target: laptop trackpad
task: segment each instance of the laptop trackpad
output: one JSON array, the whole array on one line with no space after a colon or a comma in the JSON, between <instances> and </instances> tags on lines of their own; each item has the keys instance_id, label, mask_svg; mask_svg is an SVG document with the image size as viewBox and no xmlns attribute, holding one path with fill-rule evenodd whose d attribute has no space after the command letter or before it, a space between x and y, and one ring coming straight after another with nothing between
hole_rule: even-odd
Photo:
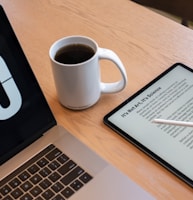
<instances>
[{"instance_id":1,"label":"laptop trackpad","mask_svg":"<svg viewBox=\"0 0 193 200\"><path fill-rule=\"evenodd\" d=\"M85 187L72 197L72 200L88 199L97 200L119 200L117 199L124 200L133 199L142 200L146 200L144 199L150 200L154 199L150 194L145 191L135 183L116 169L112 166L108 166L103 170L89 182L89 184L85 186Z\"/></svg>"}]
</instances>

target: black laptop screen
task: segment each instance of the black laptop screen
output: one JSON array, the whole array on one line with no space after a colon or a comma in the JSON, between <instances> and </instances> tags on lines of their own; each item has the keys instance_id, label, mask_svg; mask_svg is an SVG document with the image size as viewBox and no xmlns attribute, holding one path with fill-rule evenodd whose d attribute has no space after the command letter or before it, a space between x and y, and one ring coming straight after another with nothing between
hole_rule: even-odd
<instances>
[{"instance_id":1,"label":"black laptop screen","mask_svg":"<svg viewBox=\"0 0 193 200\"><path fill-rule=\"evenodd\" d=\"M0 165L4 162L9 158L38 138L48 129L53 126L56 122L42 93L34 75L24 54L16 37L4 12L2 7L0 7Z\"/></svg>"}]
</instances>

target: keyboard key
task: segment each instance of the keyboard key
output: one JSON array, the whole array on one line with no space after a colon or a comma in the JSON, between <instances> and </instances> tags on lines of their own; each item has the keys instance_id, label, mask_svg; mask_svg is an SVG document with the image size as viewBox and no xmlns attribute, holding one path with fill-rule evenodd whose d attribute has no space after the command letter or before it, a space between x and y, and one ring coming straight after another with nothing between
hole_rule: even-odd
<instances>
[{"instance_id":1,"label":"keyboard key","mask_svg":"<svg viewBox=\"0 0 193 200\"><path fill-rule=\"evenodd\" d=\"M51 184L51 182L47 179L43 180L39 185L40 185L42 189L44 189L48 188Z\"/></svg>"},{"instance_id":2,"label":"keyboard key","mask_svg":"<svg viewBox=\"0 0 193 200\"><path fill-rule=\"evenodd\" d=\"M7 194L11 191L11 189L8 185L4 185L0 190L0 193L5 196Z\"/></svg>"},{"instance_id":3,"label":"keyboard key","mask_svg":"<svg viewBox=\"0 0 193 200\"><path fill-rule=\"evenodd\" d=\"M43 198L39 196L38 198L37 196L35 200L45 200Z\"/></svg>"},{"instance_id":4,"label":"keyboard key","mask_svg":"<svg viewBox=\"0 0 193 200\"><path fill-rule=\"evenodd\" d=\"M77 167L63 178L61 180L62 183L66 185L67 185L75 179L84 172L84 170L78 166L79 167Z\"/></svg>"},{"instance_id":5,"label":"keyboard key","mask_svg":"<svg viewBox=\"0 0 193 200\"><path fill-rule=\"evenodd\" d=\"M84 173L79 179L84 183L85 183L89 182L92 178L92 176L87 173Z\"/></svg>"},{"instance_id":6,"label":"keyboard key","mask_svg":"<svg viewBox=\"0 0 193 200\"><path fill-rule=\"evenodd\" d=\"M42 158L36 163L40 166L38 167L43 167L48 164L48 160L44 158Z\"/></svg>"},{"instance_id":7,"label":"keyboard key","mask_svg":"<svg viewBox=\"0 0 193 200\"><path fill-rule=\"evenodd\" d=\"M60 168L60 164L56 161L51 162L48 166L51 170L56 170L59 166Z\"/></svg>"},{"instance_id":8,"label":"keyboard key","mask_svg":"<svg viewBox=\"0 0 193 200\"><path fill-rule=\"evenodd\" d=\"M52 199L53 200L66 200L59 194Z\"/></svg>"},{"instance_id":9,"label":"keyboard key","mask_svg":"<svg viewBox=\"0 0 193 200\"><path fill-rule=\"evenodd\" d=\"M28 193L26 194L19 199L21 200L32 200L34 198L29 194Z\"/></svg>"},{"instance_id":10,"label":"keyboard key","mask_svg":"<svg viewBox=\"0 0 193 200\"><path fill-rule=\"evenodd\" d=\"M69 157L64 154L60 155L57 159L61 164L64 164L68 159L69 161Z\"/></svg>"},{"instance_id":11,"label":"keyboard key","mask_svg":"<svg viewBox=\"0 0 193 200\"><path fill-rule=\"evenodd\" d=\"M15 200L10 196L9 195L4 198L2 199L1 197L1 200Z\"/></svg>"},{"instance_id":12,"label":"keyboard key","mask_svg":"<svg viewBox=\"0 0 193 200\"><path fill-rule=\"evenodd\" d=\"M28 171L32 174L37 173L35 172L39 171L40 168L35 164L34 164L28 168Z\"/></svg>"},{"instance_id":13,"label":"keyboard key","mask_svg":"<svg viewBox=\"0 0 193 200\"><path fill-rule=\"evenodd\" d=\"M55 172L48 177L52 182L56 182L61 176L56 172Z\"/></svg>"},{"instance_id":14,"label":"keyboard key","mask_svg":"<svg viewBox=\"0 0 193 200\"><path fill-rule=\"evenodd\" d=\"M74 191L70 188L68 187L61 192L62 194L62 196L63 194L65 198L68 198L74 194Z\"/></svg>"},{"instance_id":15,"label":"keyboard key","mask_svg":"<svg viewBox=\"0 0 193 200\"><path fill-rule=\"evenodd\" d=\"M50 173L51 175L51 170L46 167L39 172L41 176L45 177L49 175Z\"/></svg>"},{"instance_id":16,"label":"keyboard key","mask_svg":"<svg viewBox=\"0 0 193 200\"><path fill-rule=\"evenodd\" d=\"M35 197L39 195L42 191L40 187L39 186L35 186L31 191L30 189L30 193Z\"/></svg>"},{"instance_id":17,"label":"keyboard key","mask_svg":"<svg viewBox=\"0 0 193 200\"><path fill-rule=\"evenodd\" d=\"M27 171L23 171L19 176L20 180L23 181L27 180L30 176L30 175Z\"/></svg>"},{"instance_id":18,"label":"keyboard key","mask_svg":"<svg viewBox=\"0 0 193 200\"><path fill-rule=\"evenodd\" d=\"M70 186L76 191L77 191L83 186L83 182L82 184L79 180L75 180Z\"/></svg>"},{"instance_id":19,"label":"keyboard key","mask_svg":"<svg viewBox=\"0 0 193 200\"><path fill-rule=\"evenodd\" d=\"M49 189L42 194L42 195L46 200L50 200L50 197L51 199L54 195L54 193Z\"/></svg>"},{"instance_id":20,"label":"keyboard key","mask_svg":"<svg viewBox=\"0 0 193 200\"><path fill-rule=\"evenodd\" d=\"M35 174L31 179L30 177L30 181L34 184L36 184L42 180L42 178L37 174Z\"/></svg>"},{"instance_id":21,"label":"keyboard key","mask_svg":"<svg viewBox=\"0 0 193 200\"><path fill-rule=\"evenodd\" d=\"M55 191L57 193L63 189L65 187L59 182L56 183L51 187L53 191Z\"/></svg>"},{"instance_id":22,"label":"keyboard key","mask_svg":"<svg viewBox=\"0 0 193 200\"><path fill-rule=\"evenodd\" d=\"M19 188L16 188L12 193L11 191L11 195L16 199L20 197L20 196L24 194L23 193Z\"/></svg>"},{"instance_id":23,"label":"keyboard key","mask_svg":"<svg viewBox=\"0 0 193 200\"><path fill-rule=\"evenodd\" d=\"M14 178L10 183L9 181L9 185L13 188L14 188L20 185L21 183L21 182L18 178Z\"/></svg>"},{"instance_id":24,"label":"keyboard key","mask_svg":"<svg viewBox=\"0 0 193 200\"><path fill-rule=\"evenodd\" d=\"M58 169L59 173L62 175L64 175L76 166L76 164L71 160L69 161L64 165Z\"/></svg>"},{"instance_id":25,"label":"keyboard key","mask_svg":"<svg viewBox=\"0 0 193 200\"><path fill-rule=\"evenodd\" d=\"M32 184L28 181L27 181L21 185L21 187L25 192L32 188Z\"/></svg>"},{"instance_id":26,"label":"keyboard key","mask_svg":"<svg viewBox=\"0 0 193 200\"><path fill-rule=\"evenodd\" d=\"M46 156L47 159L51 161L56 158L63 153L58 149L57 148L55 149L48 154Z\"/></svg>"}]
</instances>

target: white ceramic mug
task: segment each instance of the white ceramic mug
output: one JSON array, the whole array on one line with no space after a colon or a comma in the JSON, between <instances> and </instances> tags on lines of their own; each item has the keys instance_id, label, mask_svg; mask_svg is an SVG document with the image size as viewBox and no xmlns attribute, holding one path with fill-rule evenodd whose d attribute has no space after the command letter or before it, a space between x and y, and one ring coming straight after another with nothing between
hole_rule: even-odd
<instances>
[{"instance_id":1,"label":"white ceramic mug","mask_svg":"<svg viewBox=\"0 0 193 200\"><path fill-rule=\"evenodd\" d=\"M95 41L90 38L82 36L68 36L70 37L65 37L57 41L50 47L49 54L51 61L54 78L59 100L62 105L70 109L79 110L87 108L95 104L99 99L102 93L114 93L123 90L126 85L127 81L127 77L125 69L121 61L117 55L112 51L108 49L100 48ZM57 61L55 57L58 51L62 48L72 44L82 44L91 47L94 51L94 55L87 60L79 63L71 64L62 63ZM113 62L120 72L122 76L122 79L116 82L112 83L105 83L101 82L100 77L100 69L99 60L102 59L107 59Z\"/></svg>"}]
</instances>

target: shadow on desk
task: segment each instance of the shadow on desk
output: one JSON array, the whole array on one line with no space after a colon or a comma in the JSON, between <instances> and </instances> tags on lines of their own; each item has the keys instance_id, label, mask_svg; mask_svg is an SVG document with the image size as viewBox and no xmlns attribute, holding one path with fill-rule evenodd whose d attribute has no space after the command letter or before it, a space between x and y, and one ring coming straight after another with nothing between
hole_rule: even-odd
<instances>
[{"instance_id":1,"label":"shadow on desk","mask_svg":"<svg viewBox=\"0 0 193 200\"><path fill-rule=\"evenodd\" d=\"M132 1L148 7L160 10L161 11L168 13L174 16L175 17L179 17L181 20L181 24L188 27L191 25L190 21L193 22L193 1L191 0L130 0Z\"/></svg>"}]
</instances>

